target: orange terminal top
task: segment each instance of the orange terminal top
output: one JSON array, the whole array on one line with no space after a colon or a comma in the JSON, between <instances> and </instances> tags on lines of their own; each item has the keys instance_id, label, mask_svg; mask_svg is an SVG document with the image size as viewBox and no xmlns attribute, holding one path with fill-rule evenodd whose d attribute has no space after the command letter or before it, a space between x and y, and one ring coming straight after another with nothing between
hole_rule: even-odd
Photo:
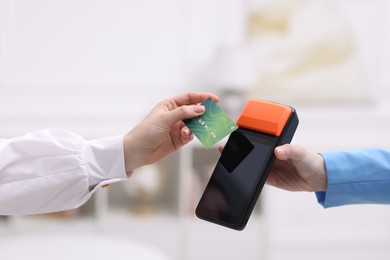
<instances>
[{"instance_id":1,"label":"orange terminal top","mask_svg":"<svg viewBox=\"0 0 390 260\"><path fill-rule=\"evenodd\" d=\"M288 106L276 103L260 100L250 100L246 105L239 118L237 121L237 126L257 131L263 132L277 136L280 136L292 112L292 108Z\"/></svg>"}]
</instances>

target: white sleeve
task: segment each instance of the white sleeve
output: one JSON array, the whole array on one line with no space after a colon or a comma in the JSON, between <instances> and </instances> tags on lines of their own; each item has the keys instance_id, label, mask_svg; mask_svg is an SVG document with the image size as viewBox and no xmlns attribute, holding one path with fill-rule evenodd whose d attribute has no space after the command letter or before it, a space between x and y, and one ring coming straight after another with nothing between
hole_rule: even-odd
<instances>
[{"instance_id":1,"label":"white sleeve","mask_svg":"<svg viewBox=\"0 0 390 260\"><path fill-rule=\"evenodd\" d=\"M79 207L87 201L96 189L107 184L127 179L124 165L123 136L118 136L88 141L73 133L65 130L53 129L34 132L12 139L0 139L0 215L18 215L33 214L60 211Z\"/></svg>"}]
</instances>

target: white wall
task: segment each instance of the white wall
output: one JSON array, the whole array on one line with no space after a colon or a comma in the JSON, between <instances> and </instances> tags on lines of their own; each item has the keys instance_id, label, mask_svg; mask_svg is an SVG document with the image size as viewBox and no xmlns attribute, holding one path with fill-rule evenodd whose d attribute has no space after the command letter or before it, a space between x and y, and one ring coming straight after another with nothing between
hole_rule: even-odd
<instances>
[{"instance_id":1,"label":"white wall","mask_svg":"<svg viewBox=\"0 0 390 260\"><path fill-rule=\"evenodd\" d=\"M97 117L105 112L111 114L121 113L133 123L142 117L138 114L145 113L156 102L162 98L181 92L194 89L211 90L193 80L196 73L210 58L219 46L243 41L244 35L241 16L245 13L244 7L254 6L253 2L268 2L264 0L252 0L247 2L238 0L208 0L126 1L122 0L106 1L96 1L88 0L63 2L40 0L32 2L25 0L1 0L0 5L0 90L1 105L14 122L17 116L24 122L26 114L55 117L64 113L71 118L80 113ZM351 24L356 36L362 60L361 64L368 80L368 87L379 96L390 89L390 81L386 72L390 58L388 47L390 21L385 11L390 10L388 1L383 0L331 1L342 9ZM129 125L114 123L121 130ZM31 124L23 124L28 131ZM7 131L7 135L11 135L14 130ZM43 127L43 123L35 126Z\"/></svg>"},{"instance_id":2,"label":"white wall","mask_svg":"<svg viewBox=\"0 0 390 260\"><path fill-rule=\"evenodd\" d=\"M232 7L239 6L241 1L234 0L230 1L230 7L225 5L226 1L214 0L209 1L175 0L158 1L154 0L138 1L96 1L88 0L63 2L42 0L35 1L17 0L1 0L0 5L0 97L2 132L3 136L9 136L44 127L65 127L74 130L87 137L93 137L125 131L138 122L157 101L181 92L200 89L191 82L192 71L200 67L210 56L221 41L233 41L240 33L240 28L229 34L222 33L226 27L225 22Z\"/></svg>"},{"instance_id":3,"label":"white wall","mask_svg":"<svg viewBox=\"0 0 390 260\"><path fill-rule=\"evenodd\" d=\"M368 86L372 91L375 97L381 97L382 93L389 93L390 83L388 79L389 57L390 52L389 43L390 30L388 25L390 24L388 13L390 9L389 1L383 0L376 0L372 1L360 0L356 1L352 0L347 0L339 1L331 0L332 4L338 7L344 13L356 40L357 47L360 55L360 64L362 71L366 75L362 78L367 80Z\"/></svg>"}]
</instances>

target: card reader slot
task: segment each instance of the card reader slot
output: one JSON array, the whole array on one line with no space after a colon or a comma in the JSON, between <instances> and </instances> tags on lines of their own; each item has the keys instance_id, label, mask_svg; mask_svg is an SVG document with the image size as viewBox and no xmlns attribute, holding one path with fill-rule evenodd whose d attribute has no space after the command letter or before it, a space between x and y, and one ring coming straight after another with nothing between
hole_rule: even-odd
<instances>
[{"instance_id":1,"label":"card reader slot","mask_svg":"<svg viewBox=\"0 0 390 260\"><path fill-rule=\"evenodd\" d=\"M280 104L265 101L261 100L250 100L246 105L239 118L236 124L240 127L271 134L275 136L280 136L289 118L292 113L292 108L288 106Z\"/></svg>"}]
</instances>

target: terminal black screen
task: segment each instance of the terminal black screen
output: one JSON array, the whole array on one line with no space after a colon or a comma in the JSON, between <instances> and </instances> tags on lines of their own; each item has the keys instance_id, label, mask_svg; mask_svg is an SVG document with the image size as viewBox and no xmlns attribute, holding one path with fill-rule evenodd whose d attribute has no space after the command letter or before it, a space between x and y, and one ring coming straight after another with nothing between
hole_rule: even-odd
<instances>
[{"instance_id":1,"label":"terminal black screen","mask_svg":"<svg viewBox=\"0 0 390 260\"><path fill-rule=\"evenodd\" d=\"M273 155L273 151L276 146L277 140L274 136L242 128L240 128L231 134L199 203L196 212L197 216L204 219L227 226L238 229L244 219L248 216L251 203L255 203L257 199L256 192L260 192L268 173L270 160Z\"/></svg>"}]
</instances>

